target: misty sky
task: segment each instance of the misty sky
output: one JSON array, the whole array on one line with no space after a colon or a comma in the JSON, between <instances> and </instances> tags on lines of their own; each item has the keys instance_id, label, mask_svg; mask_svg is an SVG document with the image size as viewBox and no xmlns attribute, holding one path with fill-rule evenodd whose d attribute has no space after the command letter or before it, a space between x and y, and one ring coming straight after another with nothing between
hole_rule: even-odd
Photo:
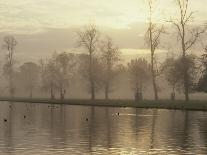
<instances>
[{"instance_id":1,"label":"misty sky","mask_svg":"<svg viewBox=\"0 0 207 155\"><path fill-rule=\"evenodd\" d=\"M30 56L35 55L51 53L55 50L60 51L71 49L75 47L75 34L76 28L91 23L95 23L102 32L103 33L111 36L121 49L139 49L144 47L143 35L146 30L147 15L148 16L146 0L70 0L2 0L0 3L0 39L7 34L14 34L19 43L17 51L21 54L30 53ZM155 8L160 8L155 10L154 17L155 21L163 23L171 17L175 16L177 11L174 0L158 0ZM192 10L196 11L194 16L197 22L202 23L206 21L207 13L204 3L205 0L191 0L190 5Z\"/></svg>"}]
</instances>

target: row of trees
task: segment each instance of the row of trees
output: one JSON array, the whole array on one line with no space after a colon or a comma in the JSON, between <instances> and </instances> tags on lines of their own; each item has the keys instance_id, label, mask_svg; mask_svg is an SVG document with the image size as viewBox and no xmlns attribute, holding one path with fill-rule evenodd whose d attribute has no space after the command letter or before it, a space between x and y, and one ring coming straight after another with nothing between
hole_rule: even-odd
<instances>
[{"instance_id":1,"label":"row of trees","mask_svg":"<svg viewBox=\"0 0 207 155\"><path fill-rule=\"evenodd\" d=\"M78 37L78 47L82 48L85 53L83 54L68 53L64 52L60 53L55 53L49 60L41 60L39 64L28 62L22 65L17 73L14 68L15 65L14 52L17 42L13 36L8 36L4 38L3 48L7 50L6 61L4 67L4 74L8 81L8 89L12 97L15 93L14 80L14 76L17 75L23 79L24 79L25 86L29 91L31 96L37 80L39 78L41 82L41 86L42 90L50 92L51 99L55 97L55 91L58 90L61 99L64 99L67 90L76 74L79 72L88 84L88 89L91 95L93 101L96 97L96 93L100 88L104 88L105 99L108 99L111 89L113 81L120 70L120 68L125 68L119 66L120 58L120 53L118 47L115 46L111 38L100 39L100 33L94 25L90 25L83 30L77 33ZM176 28L181 49L181 56L167 58L163 65L157 66L156 51L161 42L160 40L161 35L166 32L163 25L157 24L153 22L154 4L155 0L148 0L149 4L149 24L146 36L146 41L151 53L150 56L151 59L149 64L145 59L134 59L125 67L129 74L133 88L135 91L135 97L137 100L142 99L143 91L147 82L151 79L155 100L159 100L159 86L157 81L160 75L164 75L170 86L172 86L172 100L175 96L175 90L183 91L185 95L185 100L189 101L189 92L194 91L205 91L206 73L206 58L207 58L206 54L202 55L200 61L204 69L200 73L201 78L198 80L198 71L196 68L196 57L189 53L194 45L195 45L199 38L206 30L206 26L202 27L196 27L191 25L191 20L194 13L189 11L189 0L176 0L179 12L179 17L169 21Z\"/></svg>"},{"instance_id":2,"label":"row of trees","mask_svg":"<svg viewBox=\"0 0 207 155\"><path fill-rule=\"evenodd\" d=\"M201 26L196 27L192 24L192 20L194 12L189 10L189 0L175 0L176 3L178 8L178 16L177 18L173 18L168 21L170 23L176 28L178 36L179 43L181 48L181 56L180 60L182 71L184 88L185 100L188 101L189 99L189 93L191 84L191 78L189 73L190 71L189 64L189 60L190 52L192 48L196 43L201 35L202 34L206 31L206 25L204 25L204 28L200 27ZM164 27L160 26L153 22L153 16L154 6L155 0L148 0L149 8L149 24L147 36L147 41L149 45L151 53L151 71L153 87L154 88L155 100L158 100L158 87L156 82L157 80L157 69L155 66L155 52L160 43L160 37L162 33L165 33Z\"/></svg>"},{"instance_id":3,"label":"row of trees","mask_svg":"<svg viewBox=\"0 0 207 155\"><path fill-rule=\"evenodd\" d=\"M107 36L104 40L99 40L99 33L94 25L90 25L82 31L78 32L79 39L77 41L79 47L84 49L85 53L81 54L69 53L65 52L59 53L55 52L49 59L45 60L40 60L39 64L32 62L27 62L20 66L19 69L15 70L14 50L17 44L16 39L12 36L6 36L4 39L4 43L3 47L9 53L6 56L6 61L4 65L4 74L8 82L8 89L11 97L13 97L16 89L14 85L14 82L21 78L23 86L29 93L32 98L33 94L33 91L38 84L38 82L41 83L41 90L50 92L51 99L55 99L55 92L58 91L61 99L64 99L67 90L70 86L74 79L72 78L77 78L77 74L81 73L80 74L86 81L88 85L89 91L91 95L91 99L94 100L96 96L96 92L102 87L104 88L105 98L108 99L109 97L109 93L111 89L111 85L116 72L115 68L120 59L120 55L118 47L115 46L111 38Z\"/></svg>"},{"instance_id":4,"label":"row of trees","mask_svg":"<svg viewBox=\"0 0 207 155\"><path fill-rule=\"evenodd\" d=\"M92 100L94 100L97 92L104 89L105 99L109 99L109 95L112 90L112 86L115 79L119 77L121 72L127 72L129 78L133 89L136 100L142 100L144 91L150 80L153 80L152 72L152 66L146 59L142 58L133 59L126 65L120 64L120 53L118 47L115 46L111 38L106 37L105 40L99 41L97 36L94 37L98 31L94 26L91 25L83 31L79 33L79 38L78 42L80 46L84 48L87 53L78 54L63 52L59 53L55 52L48 60L42 60L37 64L33 62L27 62L15 69L14 49L17 44L17 42L13 36L6 36L4 39L4 43L3 47L8 51L3 69L3 73L8 81L8 89L10 94L13 98L16 88L15 87L15 83L22 83L20 87L24 87L31 98L33 95L33 90L41 88L42 91L49 92L52 99L54 99L57 92L59 93L60 99L64 99L67 91L70 86L77 77L80 77L87 82L88 89ZM175 97L175 91L185 92L185 82L183 78L185 71L183 64L183 57L176 57L170 56L158 67L159 75L156 71L156 78L160 77L165 78L172 90L173 100ZM186 56L185 61L187 69L188 79L188 87L191 92L200 91L206 92L207 72L207 54L205 53L199 58L192 55ZM202 66L202 70L198 70L198 65ZM96 37L96 41L92 40Z\"/></svg>"}]
</instances>

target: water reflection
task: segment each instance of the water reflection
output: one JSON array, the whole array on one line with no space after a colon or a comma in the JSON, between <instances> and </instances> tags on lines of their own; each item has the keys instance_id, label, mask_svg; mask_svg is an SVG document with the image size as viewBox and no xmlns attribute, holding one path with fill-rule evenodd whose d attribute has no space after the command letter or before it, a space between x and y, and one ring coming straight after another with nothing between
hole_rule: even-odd
<instances>
[{"instance_id":1,"label":"water reflection","mask_svg":"<svg viewBox=\"0 0 207 155\"><path fill-rule=\"evenodd\" d=\"M70 106L58 105L54 106L50 105L34 104L22 104L18 103L12 104L4 102L0 105L0 154L7 155L25 155L32 154L36 155L77 154L207 154L207 112L196 112L160 110L151 110L127 108L88 107L78 106ZM4 118L8 120L4 123Z\"/></svg>"}]
</instances>

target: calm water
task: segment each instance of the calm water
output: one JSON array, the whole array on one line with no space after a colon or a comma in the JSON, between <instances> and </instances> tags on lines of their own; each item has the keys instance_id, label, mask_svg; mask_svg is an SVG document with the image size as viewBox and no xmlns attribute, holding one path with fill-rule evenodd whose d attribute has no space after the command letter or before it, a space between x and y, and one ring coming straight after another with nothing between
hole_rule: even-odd
<instances>
[{"instance_id":1,"label":"calm water","mask_svg":"<svg viewBox=\"0 0 207 155\"><path fill-rule=\"evenodd\" d=\"M161 155L180 154L207 154L207 112L195 112L160 110L150 110L127 108L83 107L85 106L64 106L48 107L48 105L37 104L29 105L22 103L16 103L11 105L6 102L1 102L0 107L0 155L42 155L93 154L141 154L157 154ZM4 122L5 117L8 121Z\"/></svg>"}]
</instances>

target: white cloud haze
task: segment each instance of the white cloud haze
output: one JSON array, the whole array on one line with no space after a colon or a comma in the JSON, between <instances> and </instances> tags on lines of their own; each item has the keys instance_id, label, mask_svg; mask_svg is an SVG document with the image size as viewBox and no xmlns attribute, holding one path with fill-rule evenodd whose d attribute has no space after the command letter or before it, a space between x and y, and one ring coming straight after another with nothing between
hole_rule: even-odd
<instances>
[{"instance_id":1,"label":"white cloud haze","mask_svg":"<svg viewBox=\"0 0 207 155\"><path fill-rule=\"evenodd\" d=\"M33 53L33 55L37 55L45 53L51 53L55 50L61 50L74 48L75 40L75 27L79 27L92 22L98 25L103 34L109 35L113 38L115 43L121 48L126 49L137 49L144 48L144 41L143 36L146 31L146 25L148 13L146 0L128 0L130 1L122 0L84 0L2 0L0 3L0 40L3 36L11 33L15 35L19 43L17 49L17 53ZM156 9L154 16L157 22L164 22L172 16L174 16L176 11L175 0L157 0ZM191 0L190 3L191 9L195 11L195 21L204 22L207 16L207 10L205 9L204 0Z\"/></svg>"}]
</instances>

